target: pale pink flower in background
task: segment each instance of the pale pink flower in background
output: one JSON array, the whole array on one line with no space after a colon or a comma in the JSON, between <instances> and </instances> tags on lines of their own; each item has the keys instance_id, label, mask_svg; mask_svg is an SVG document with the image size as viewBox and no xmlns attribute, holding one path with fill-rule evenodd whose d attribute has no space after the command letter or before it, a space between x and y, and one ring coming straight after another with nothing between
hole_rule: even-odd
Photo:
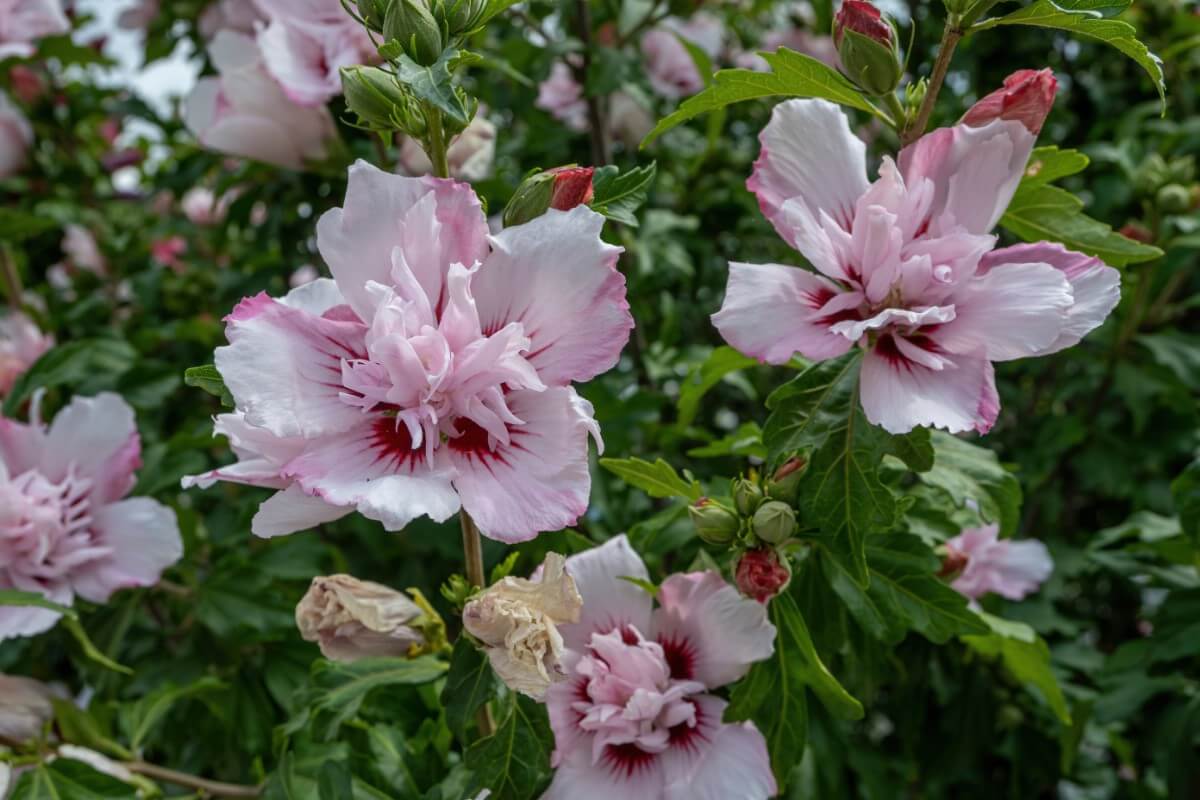
<instances>
[{"instance_id":1,"label":"pale pink flower in background","mask_svg":"<svg viewBox=\"0 0 1200 800\"><path fill-rule=\"evenodd\" d=\"M557 774L542 800L610 800L614 795L643 800L766 800L777 792L764 738L752 723L723 724L726 701L709 692L743 678L753 663L771 657L776 633L763 605L743 596L713 571L671 575L660 587L658 609L647 591L623 578L650 579L644 564L623 535L566 560L583 601L580 622L558 626L566 649L560 661L567 678L550 686L545 698L557 746L551 759Z\"/></svg>"},{"instance_id":2,"label":"pale pink flower in background","mask_svg":"<svg viewBox=\"0 0 1200 800\"><path fill-rule=\"evenodd\" d=\"M180 202L180 207L187 219L195 225L204 226L218 225L226 219L229 207L237 197L237 193L232 191L227 192L218 199L212 189L201 186L197 186L190 189L185 193Z\"/></svg>"},{"instance_id":3,"label":"pale pink flower in background","mask_svg":"<svg viewBox=\"0 0 1200 800\"><path fill-rule=\"evenodd\" d=\"M327 154L329 144L336 134L332 118L326 108L310 108L293 104L267 72L256 44L249 36L222 30L210 44L210 54L220 76L202 78L187 99L184 112L185 123L203 147L217 151L294 169L302 168L306 160L322 160Z\"/></svg>"},{"instance_id":4,"label":"pale pink flower in background","mask_svg":"<svg viewBox=\"0 0 1200 800\"><path fill-rule=\"evenodd\" d=\"M289 286L294 289L312 282L321 276L318 270L313 264L304 264L293 271L289 277Z\"/></svg>"},{"instance_id":5,"label":"pale pink flower in background","mask_svg":"<svg viewBox=\"0 0 1200 800\"><path fill-rule=\"evenodd\" d=\"M587 130L588 120L587 102L583 94L583 88L576 80L570 66L565 61L557 61L552 65L549 77L539 84L535 107L546 111L570 129L577 132Z\"/></svg>"},{"instance_id":6,"label":"pale pink flower in background","mask_svg":"<svg viewBox=\"0 0 1200 800\"><path fill-rule=\"evenodd\" d=\"M653 128L656 121L650 111L626 91L618 91L609 96L608 113L607 121L610 134L618 141L631 148L636 147Z\"/></svg>"},{"instance_id":7,"label":"pale pink flower in background","mask_svg":"<svg viewBox=\"0 0 1200 800\"><path fill-rule=\"evenodd\" d=\"M959 536L949 540L947 544L951 551L966 558L966 566L952 584L953 589L974 600L990 593L998 594L1010 600L1020 600L1034 592L1053 572L1054 564L1045 545L1038 540L1000 540L998 524L991 524L978 528L964 529Z\"/></svg>"},{"instance_id":8,"label":"pale pink flower in background","mask_svg":"<svg viewBox=\"0 0 1200 800\"><path fill-rule=\"evenodd\" d=\"M42 333L35 323L26 315L18 311L8 312L0 312L0 398L4 397L11 389L16 380L46 352L54 345L54 339L52 335Z\"/></svg>"},{"instance_id":9,"label":"pale pink flower in background","mask_svg":"<svg viewBox=\"0 0 1200 800\"><path fill-rule=\"evenodd\" d=\"M356 510L396 531L423 514L441 522L464 507L490 537L513 543L573 524L586 508L589 489L587 438L599 435L590 404L576 393L571 382L588 380L615 365L632 329L623 276L614 268L620 250L600 240L604 217L582 206L567 212L553 211L490 237L479 200L469 186L444 179L395 177L360 161L351 169L345 207L328 212L318 223L318 246L334 278L311 282L278 301L263 294L243 300L227 319L230 345L216 350L215 362L235 399L238 414L222 417L225 426L237 425L242 462L188 483L227 479L282 489L259 509L252 530L262 536L287 534Z\"/></svg>"},{"instance_id":10,"label":"pale pink flower in background","mask_svg":"<svg viewBox=\"0 0 1200 800\"><path fill-rule=\"evenodd\" d=\"M759 55L758 51L776 52L779 48L785 48L813 58L835 69L839 66L839 58L837 48L832 37L827 35L818 35L800 28L791 27L783 30L771 32L764 36L759 46L752 51L742 52L734 57L734 62L738 67L764 72L769 71L769 64Z\"/></svg>"},{"instance_id":11,"label":"pale pink flower in background","mask_svg":"<svg viewBox=\"0 0 1200 800\"><path fill-rule=\"evenodd\" d=\"M656 92L669 99L676 99L694 94L704 87L706 76L701 75L691 55L679 39L684 38L715 60L722 50L725 31L723 23L711 14L699 13L685 21L675 18L669 18L643 36L640 43L648 80Z\"/></svg>"},{"instance_id":12,"label":"pale pink flower in background","mask_svg":"<svg viewBox=\"0 0 1200 800\"><path fill-rule=\"evenodd\" d=\"M483 180L491 174L494 162L496 142L496 126L485 117L485 110L481 107L475 117L451 143L447 151L447 157L451 178L471 182ZM401 143L398 160L402 173L413 176L429 175L433 166L419 143L411 137L405 137Z\"/></svg>"},{"instance_id":13,"label":"pale pink flower in background","mask_svg":"<svg viewBox=\"0 0 1200 800\"><path fill-rule=\"evenodd\" d=\"M779 105L761 136L763 148L748 186L779 233L811 262L815 271L778 265L731 264L726 300L713 321L725 339L738 349L767 363L784 363L796 353L816 361L837 357L857 346L865 350L861 371L861 401L868 420L898 434L920 426L937 426L953 432L990 430L1000 410L992 362L1052 353L1073 345L1104 321L1119 300L1119 273L1095 259L1047 242L993 250L997 236L990 234L1018 187L1036 137L1020 120L993 119L978 127L962 124L929 133L901 153L898 164L885 156L877 182L866 181L865 145L851 134L846 116L833 104L819 100L795 100Z\"/></svg>"},{"instance_id":14,"label":"pale pink flower in background","mask_svg":"<svg viewBox=\"0 0 1200 800\"><path fill-rule=\"evenodd\" d=\"M70 24L65 14L60 0L0 0L0 60L14 56L25 57L33 55L35 51L34 42L43 37L64 34L70 31Z\"/></svg>"},{"instance_id":15,"label":"pale pink flower in background","mask_svg":"<svg viewBox=\"0 0 1200 800\"><path fill-rule=\"evenodd\" d=\"M342 92L339 68L378 61L377 51L365 29L348 14L340 0L254 0L266 15L269 23L259 28L257 39L268 70L293 102L306 106L320 106Z\"/></svg>"},{"instance_id":16,"label":"pale pink flower in background","mask_svg":"<svg viewBox=\"0 0 1200 800\"><path fill-rule=\"evenodd\" d=\"M73 268L101 275L107 272L108 265L94 236L88 228L78 224L70 223L65 225L61 248Z\"/></svg>"},{"instance_id":17,"label":"pale pink flower in background","mask_svg":"<svg viewBox=\"0 0 1200 800\"><path fill-rule=\"evenodd\" d=\"M164 569L178 561L184 549L173 510L150 498L125 498L135 483L134 471L140 466L140 441L132 410L120 396L106 392L91 398L77 397L47 426L40 421L39 403L35 400L29 425L0 418L0 588L36 593L60 605L71 606L75 597L102 604L118 589L154 585ZM59 612L35 607L1 606L0 611L0 639L42 633L58 622Z\"/></svg>"},{"instance_id":18,"label":"pale pink flower in background","mask_svg":"<svg viewBox=\"0 0 1200 800\"><path fill-rule=\"evenodd\" d=\"M150 253L153 260L176 271L180 271L184 267L180 258L187 250L187 241L181 236L176 235L155 240L150 247Z\"/></svg>"},{"instance_id":19,"label":"pale pink flower in background","mask_svg":"<svg viewBox=\"0 0 1200 800\"><path fill-rule=\"evenodd\" d=\"M10 177L24 167L28 159L28 152L33 143L33 129L27 118L5 93L0 90L0 178Z\"/></svg>"},{"instance_id":20,"label":"pale pink flower in background","mask_svg":"<svg viewBox=\"0 0 1200 800\"><path fill-rule=\"evenodd\" d=\"M117 22L118 27L127 30L138 31L147 29L157 17L160 11L161 0L135 0L135 2L123 11L119 16Z\"/></svg>"},{"instance_id":21,"label":"pale pink flower in background","mask_svg":"<svg viewBox=\"0 0 1200 800\"><path fill-rule=\"evenodd\" d=\"M255 33L258 23L266 20L265 16L253 0L214 0L203 12L199 21L199 27L202 37L212 40L222 29L250 35Z\"/></svg>"}]
</instances>

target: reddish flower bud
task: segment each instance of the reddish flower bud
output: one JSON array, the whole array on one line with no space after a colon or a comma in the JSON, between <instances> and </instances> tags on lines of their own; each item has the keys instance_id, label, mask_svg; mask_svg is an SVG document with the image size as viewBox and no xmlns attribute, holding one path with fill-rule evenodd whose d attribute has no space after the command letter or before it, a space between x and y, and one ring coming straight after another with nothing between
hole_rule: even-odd
<instances>
[{"instance_id":1,"label":"reddish flower bud","mask_svg":"<svg viewBox=\"0 0 1200 800\"><path fill-rule=\"evenodd\" d=\"M947 543L942 554L942 564L941 568L937 574L938 578L948 579L952 579L956 577L966 568L969 558L967 554Z\"/></svg>"},{"instance_id":2,"label":"reddish flower bud","mask_svg":"<svg viewBox=\"0 0 1200 800\"><path fill-rule=\"evenodd\" d=\"M742 593L764 604L784 590L790 581L791 573L786 561L781 560L774 548L761 548L745 552L735 569L735 582Z\"/></svg>"},{"instance_id":3,"label":"reddish flower bud","mask_svg":"<svg viewBox=\"0 0 1200 800\"><path fill-rule=\"evenodd\" d=\"M554 181L550 207L559 210L568 210L580 205L585 205L591 202L594 196L593 176L595 168L589 167L560 167L549 170L547 174L554 175Z\"/></svg>"},{"instance_id":4,"label":"reddish flower bud","mask_svg":"<svg viewBox=\"0 0 1200 800\"><path fill-rule=\"evenodd\" d=\"M31 105L42 96L46 89L46 83L36 70L22 64L16 64L9 71L9 79L13 94L24 104Z\"/></svg>"},{"instance_id":5,"label":"reddish flower bud","mask_svg":"<svg viewBox=\"0 0 1200 800\"><path fill-rule=\"evenodd\" d=\"M1143 225L1135 221L1132 221L1123 226L1119 231L1122 236L1146 244L1153 244L1154 240L1153 233Z\"/></svg>"},{"instance_id":6,"label":"reddish flower bud","mask_svg":"<svg viewBox=\"0 0 1200 800\"><path fill-rule=\"evenodd\" d=\"M1057 88L1057 81L1051 69L1047 68L1040 70L1020 70L1005 78L1003 87L982 98L959 121L972 127L981 127L996 119L1020 121L1033 135L1039 133L1053 105Z\"/></svg>"},{"instance_id":7,"label":"reddish flower bud","mask_svg":"<svg viewBox=\"0 0 1200 800\"><path fill-rule=\"evenodd\" d=\"M845 0L836 16L834 23L834 38L836 46L841 47L846 31L852 31L888 47L892 46L894 33L893 29L883 18L879 9L865 0Z\"/></svg>"}]
</instances>

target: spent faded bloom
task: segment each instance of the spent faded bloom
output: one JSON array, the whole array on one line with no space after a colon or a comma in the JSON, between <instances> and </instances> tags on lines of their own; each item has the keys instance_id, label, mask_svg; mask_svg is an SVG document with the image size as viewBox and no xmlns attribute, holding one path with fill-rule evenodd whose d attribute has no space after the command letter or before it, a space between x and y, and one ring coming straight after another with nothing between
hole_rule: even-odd
<instances>
[{"instance_id":1,"label":"spent faded bloom","mask_svg":"<svg viewBox=\"0 0 1200 800\"><path fill-rule=\"evenodd\" d=\"M49 686L31 678L0 674L0 741L15 744L25 743L41 735L43 728L55 715L51 699L54 695Z\"/></svg>"},{"instance_id":2,"label":"spent faded bloom","mask_svg":"<svg viewBox=\"0 0 1200 800\"><path fill-rule=\"evenodd\" d=\"M180 559L183 549L174 511L150 498L125 498L135 483L134 471L140 466L140 441L131 407L117 394L105 393L89 398L77 397L47 426L40 421L38 403L34 403L30 425L0 418L0 588L37 593L58 605L70 606L76 596L101 604L120 588L154 585L163 570ZM0 606L0 639L33 635L49 630L61 615L55 611L36 607Z\"/></svg>"},{"instance_id":3,"label":"spent faded bloom","mask_svg":"<svg viewBox=\"0 0 1200 800\"><path fill-rule=\"evenodd\" d=\"M0 178L11 176L20 170L27 162L29 150L33 142L33 129L25 115L13 104L8 95L0 90Z\"/></svg>"},{"instance_id":4,"label":"spent faded bloom","mask_svg":"<svg viewBox=\"0 0 1200 800\"><path fill-rule=\"evenodd\" d=\"M224 30L215 36L208 49L219 76L202 78L187 99L184 112L184 122L202 146L216 151L295 169L301 168L307 160L319 160L325 157L331 140L336 136L332 118L326 108L301 106L291 101L267 72L255 41L246 35Z\"/></svg>"},{"instance_id":5,"label":"spent faded bloom","mask_svg":"<svg viewBox=\"0 0 1200 800\"><path fill-rule=\"evenodd\" d=\"M64 34L70 31L70 24L63 10L61 0L0 0L0 60L15 56L24 58L33 55L35 51L34 42L44 37Z\"/></svg>"},{"instance_id":6,"label":"spent faded bloom","mask_svg":"<svg viewBox=\"0 0 1200 800\"><path fill-rule=\"evenodd\" d=\"M861 369L861 401L868 420L896 434L929 425L953 431L989 431L1000 412L992 362L1049 354L1073 345L1104 321L1119 300L1119 273L1096 259L1050 243L1025 244L994 250L997 238L991 231L1007 207L1024 172L1035 138L1022 122L996 119L978 128L965 123L933 131L901 152L898 164L886 156L874 184L866 179L865 145L851 134L846 116L835 106L822 100L796 100L779 105L761 136L762 151L748 185L778 232L810 261L816 272L787 266L732 263L725 302L713 321L725 339L740 350L768 363L784 363L798 352L815 362L838 357L859 346L865 353Z\"/></svg>"},{"instance_id":7,"label":"spent faded bloom","mask_svg":"<svg viewBox=\"0 0 1200 800\"><path fill-rule=\"evenodd\" d=\"M667 98L676 99L696 93L705 86L705 76L701 75L694 60L680 39L687 40L714 60L718 56L722 48L725 31L723 24L717 17L699 12L686 21L674 17L666 19L657 27L644 34L640 43L648 80L656 92Z\"/></svg>"},{"instance_id":8,"label":"spent faded bloom","mask_svg":"<svg viewBox=\"0 0 1200 800\"><path fill-rule=\"evenodd\" d=\"M360 580L348 575L316 576L294 612L297 626L304 640L318 643L323 655L330 660L348 662L375 656L406 656L425 645L425 638L419 625L426 612L405 594L377 583Z\"/></svg>"},{"instance_id":9,"label":"spent faded bloom","mask_svg":"<svg viewBox=\"0 0 1200 800\"><path fill-rule=\"evenodd\" d=\"M764 738L752 723L726 724L721 721L727 702L710 691L741 679L753 664L773 654L775 633L762 605L743 597L714 571L672 575L660 586L658 609L649 593L625 578L648 580L647 568L622 535L602 545L567 559L567 571L575 580L584 603L579 622L558 627L566 648L561 662L568 678L551 686L545 697L557 745L551 761L558 771L542 800L606 800L617 795L640 800L731 800L766 800L777 792Z\"/></svg>"},{"instance_id":10,"label":"spent faded bloom","mask_svg":"<svg viewBox=\"0 0 1200 800\"><path fill-rule=\"evenodd\" d=\"M582 601L573 579L565 570L565 560L558 554L549 552L537 580L507 577L488 588L467 603L463 613L463 624L467 631L484 643L492 667L507 686L540 701L551 684L566 676L559 664L564 652L563 640L557 626L579 621Z\"/></svg>"},{"instance_id":11,"label":"spent faded bloom","mask_svg":"<svg viewBox=\"0 0 1200 800\"><path fill-rule=\"evenodd\" d=\"M962 571L951 584L955 590L974 600L990 593L998 594L1010 600L1020 600L1035 591L1053 572L1053 562L1045 545L1037 540L1012 541L999 539L999 525L991 524L978 528L964 529L961 534L947 542L950 552L956 555L957 561L966 560L965 567L958 563L954 565Z\"/></svg>"},{"instance_id":12,"label":"spent faded bloom","mask_svg":"<svg viewBox=\"0 0 1200 800\"><path fill-rule=\"evenodd\" d=\"M261 536L286 534L357 511L395 531L423 514L442 522L464 507L490 537L514 543L572 524L585 511L590 487L586 439L599 433L591 407L571 386L612 368L632 329L623 276L615 268L620 249L602 242L603 217L585 207L545 215L490 236L478 197L468 186L444 179L396 177L360 161L351 169L345 206L326 213L318 224L318 246L334 278L310 282L278 301L263 294L243 300L227 318L228 347L218 348L214 360L236 402L236 412L219 418L243 461L185 484L230 480L282 489L261 507L252 529Z\"/></svg>"},{"instance_id":13,"label":"spent faded bloom","mask_svg":"<svg viewBox=\"0 0 1200 800\"><path fill-rule=\"evenodd\" d=\"M485 117L485 111L482 107L469 124L451 143L446 154L451 178L471 182L483 180L491 174L494 163L497 127ZM413 177L432 174L432 165L418 141L411 137L405 137L400 148L398 162L403 173Z\"/></svg>"},{"instance_id":14,"label":"spent faded bloom","mask_svg":"<svg viewBox=\"0 0 1200 800\"><path fill-rule=\"evenodd\" d=\"M54 345L54 339L51 335L42 333L35 323L26 315L18 311L0 313L0 399L6 395L20 376Z\"/></svg>"},{"instance_id":15,"label":"spent faded bloom","mask_svg":"<svg viewBox=\"0 0 1200 800\"><path fill-rule=\"evenodd\" d=\"M303 106L322 106L331 98L343 92L339 69L378 60L377 52L368 33L343 7L341 0L254 0L267 17L267 24L259 28L257 38L267 69L293 103Z\"/></svg>"}]
</instances>

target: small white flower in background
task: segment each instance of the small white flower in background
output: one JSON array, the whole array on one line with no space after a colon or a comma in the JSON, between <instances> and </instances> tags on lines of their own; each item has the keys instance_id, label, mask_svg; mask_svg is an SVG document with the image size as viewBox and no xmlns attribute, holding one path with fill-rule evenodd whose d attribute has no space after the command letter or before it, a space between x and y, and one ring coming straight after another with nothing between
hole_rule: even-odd
<instances>
[{"instance_id":1,"label":"small white flower in background","mask_svg":"<svg viewBox=\"0 0 1200 800\"><path fill-rule=\"evenodd\" d=\"M548 553L539 580L505 577L466 604L463 614L464 627L487 646L487 654L494 670L509 688L540 700L552 683L562 678L565 674L559 665L564 649L563 640L556 626L578 621L582 607L582 600L574 580L565 570L565 559L558 554Z\"/></svg>"},{"instance_id":2,"label":"small white flower in background","mask_svg":"<svg viewBox=\"0 0 1200 800\"><path fill-rule=\"evenodd\" d=\"M107 271L107 263L93 234L84 226L72 223L64 226L61 248L74 268L94 273L98 275L103 274Z\"/></svg>"},{"instance_id":3,"label":"small white flower in background","mask_svg":"<svg viewBox=\"0 0 1200 800\"><path fill-rule=\"evenodd\" d=\"M406 656L426 643L421 629L413 626L426 612L404 594L380 584L360 580L346 574L315 577L308 591L297 606L295 614L297 625L303 638L319 644L322 654L330 660L348 662L375 656Z\"/></svg>"},{"instance_id":4,"label":"small white flower in background","mask_svg":"<svg viewBox=\"0 0 1200 800\"><path fill-rule=\"evenodd\" d=\"M16 744L27 742L38 737L46 723L53 717L52 692L49 686L30 678L0 674L0 740ZM0 789L0 798L5 795ZM0 780L1 788L4 780Z\"/></svg>"}]
</instances>

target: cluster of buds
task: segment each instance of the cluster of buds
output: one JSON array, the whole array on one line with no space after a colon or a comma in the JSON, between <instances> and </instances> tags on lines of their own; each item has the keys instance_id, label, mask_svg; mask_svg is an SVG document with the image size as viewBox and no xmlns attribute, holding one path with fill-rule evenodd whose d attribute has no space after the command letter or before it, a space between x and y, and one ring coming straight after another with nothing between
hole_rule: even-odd
<instances>
[{"instance_id":1,"label":"cluster of buds","mask_svg":"<svg viewBox=\"0 0 1200 800\"><path fill-rule=\"evenodd\" d=\"M581 167L573 164L533 173L524 179L503 211L503 222L506 227L525 223L543 214L549 209L566 210L591 203L594 197L593 175L594 167Z\"/></svg>"},{"instance_id":2,"label":"cluster of buds","mask_svg":"<svg viewBox=\"0 0 1200 800\"><path fill-rule=\"evenodd\" d=\"M765 485L754 478L741 477L734 480L731 487L732 507L711 498L702 498L689 508L689 514L699 537L707 543L720 546L738 543L751 547L761 544L778 545L790 538L798 528L793 506L806 463L804 459L797 457L789 460L776 470Z\"/></svg>"},{"instance_id":3,"label":"cluster of buds","mask_svg":"<svg viewBox=\"0 0 1200 800\"><path fill-rule=\"evenodd\" d=\"M437 61L450 43L472 33L480 27L485 20L489 7L489 0L356 0L356 6L361 20L369 29L383 37L385 43L396 42L405 54L420 65L430 65Z\"/></svg>"},{"instance_id":4,"label":"cluster of buds","mask_svg":"<svg viewBox=\"0 0 1200 800\"><path fill-rule=\"evenodd\" d=\"M1167 160L1157 153L1152 153L1145 158L1135 171L1134 184L1139 194L1151 200L1162 214L1181 214L1200 207L1200 185L1196 181L1196 169L1194 156L1181 156Z\"/></svg>"},{"instance_id":5,"label":"cluster of buds","mask_svg":"<svg viewBox=\"0 0 1200 800\"><path fill-rule=\"evenodd\" d=\"M872 96L882 96L894 92L900 83L904 70L904 63L899 50L897 33L894 23L867 0L845 0L834 20L833 35L843 73L861 90Z\"/></svg>"}]
</instances>

